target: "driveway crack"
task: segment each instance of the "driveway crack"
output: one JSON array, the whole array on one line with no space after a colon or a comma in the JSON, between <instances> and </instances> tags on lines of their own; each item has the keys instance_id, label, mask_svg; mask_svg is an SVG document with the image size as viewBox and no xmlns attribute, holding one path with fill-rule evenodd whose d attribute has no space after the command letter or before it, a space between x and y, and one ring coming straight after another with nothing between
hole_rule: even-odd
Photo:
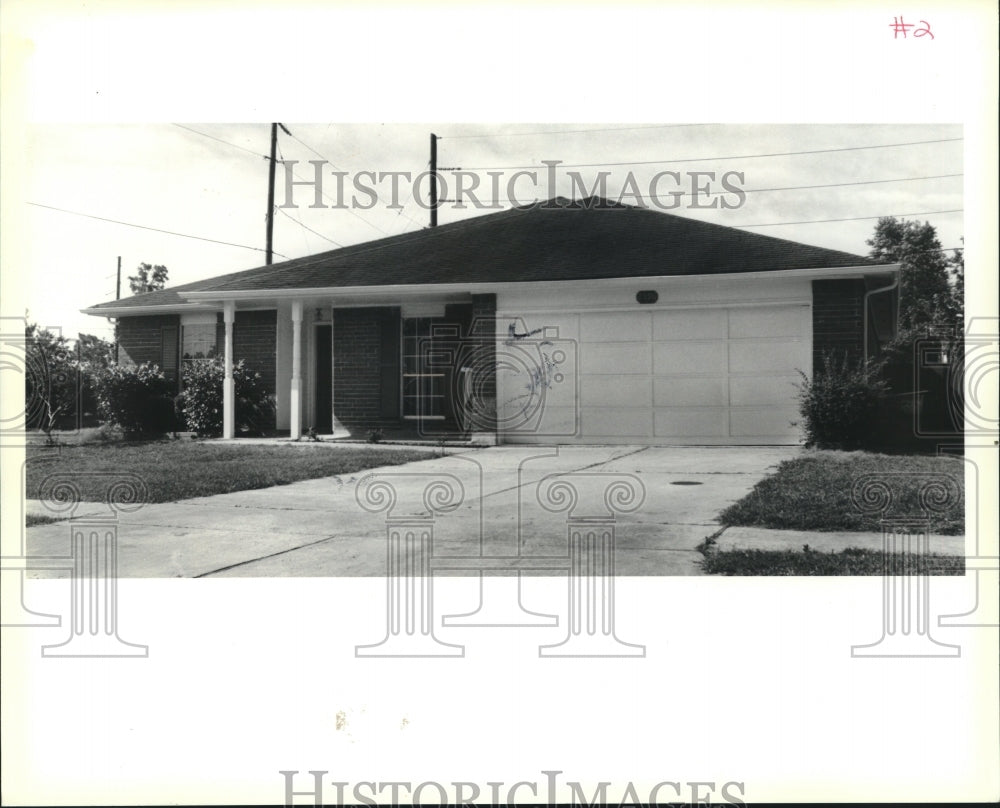
<instances>
[{"instance_id":1,"label":"driveway crack","mask_svg":"<svg viewBox=\"0 0 1000 808\"><path fill-rule=\"evenodd\" d=\"M318 540L282 550L262 556L242 561L193 576L195 578L201 578L223 572L260 561L272 558L302 549L308 547L317 545L331 540L337 538L336 536L329 536Z\"/></svg>"}]
</instances>

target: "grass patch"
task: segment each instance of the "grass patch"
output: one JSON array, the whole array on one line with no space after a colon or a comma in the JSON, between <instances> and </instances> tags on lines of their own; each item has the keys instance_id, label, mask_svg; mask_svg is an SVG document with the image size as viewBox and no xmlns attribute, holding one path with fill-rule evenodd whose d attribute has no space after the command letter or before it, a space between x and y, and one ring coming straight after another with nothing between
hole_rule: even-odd
<instances>
[{"instance_id":1,"label":"grass patch","mask_svg":"<svg viewBox=\"0 0 1000 808\"><path fill-rule=\"evenodd\" d=\"M25 527L47 524L59 521L66 517L58 517L36 514L27 514L25 518Z\"/></svg>"},{"instance_id":2,"label":"grass patch","mask_svg":"<svg viewBox=\"0 0 1000 808\"><path fill-rule=\"evenodd\" d=\"M874 472L904 472L946 474L956 480L962 493L955 506L946 512L930 514L931 532L943 535L964 535L964 461L956 457L891 455L850 452L818 451L805 456L782 462L775 473L759 482L749 494L723 511L718 518L726 526L746 526L781 529L827 531L881 531L878 519L860 512L851 501L851 490L855 480L861 475ZM899 494L893 506L893 513L916 517L922 513L918 492L927 479L894 478L892 484Z\"/></svg>"},{"instance_id":3,"label":"grass patch","mask_svg":"<svg viewBox=\"0 0 1000 808\"><path fill-rule=\"evenodd\" d=\"M29 446L27 450L26 498L39 498L39 486L49 474L66 472L83 474L79 482L83 501L102 501L110 479L97 473L134 473L146 482L150 502L165 502L286 484L298 481L353 473L380 466L389 466L431 458L433 453L421 450L350 447L245 446L167 440L137 443L86 444L49 449Z\"/></svg>"},{"instance_id":4,"label":"grass patch","mask_svg":"<svg viewBox=\"0 0 1000 808\"><path fill-rule=\"evenodd\" d=\"M883 574L883 555L882 551L852 548L835 553L808 551L803 552L783 550L737 550L709 553L701 564L707 574L735 576L870 576ZM963 556L940 554L928 554L924 559L923 569L913 570L908 574L945 575L965 575L965 560ZM897 553L890 564L895 569L902 569L903 556Z\"/></svg>"}]
</instances>

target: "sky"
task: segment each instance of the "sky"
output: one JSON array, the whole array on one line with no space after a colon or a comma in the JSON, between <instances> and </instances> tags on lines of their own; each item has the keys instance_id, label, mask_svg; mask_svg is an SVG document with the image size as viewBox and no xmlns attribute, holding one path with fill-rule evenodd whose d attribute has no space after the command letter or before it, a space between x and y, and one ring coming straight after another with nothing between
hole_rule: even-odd
<instances>
[{"instance_id":1,"label":"sky","mask_svg":"<svg viewBox=\"0 0 1000 808\"><path fill-rule=\"evenodd\" d=\"M862 255L879 215L904 215L934 224L943 248L960 247L963 234L963 127L943 124L753 125L687 123L349 124L282 121L287 132L279 130L274 232L275 262L428 227L426 178L414 189L412 179L428 168L430 133L438 134L438 169L463 169L480 177L479 201L506 208L550 195L543 161L557 161L555 193L573 194L572 171L589 190L604 171L608 197L635 205L678 205L670 213ZM78 309L114 298L117 256L122 256L122 296L130 295L127 278L141 262L167 265L171 286L264 264L270 124L178 123L33 123L26 130L22 200L24 304L31 320L73 336L80 332L109 337L113 330L107 320L82 314ZM454 171L442 171L449 190L438 213L439 224L491 213L467 201L463 210L454 203ZM321 161L324 206L315 209L312 186L295 186L286 200L285 171L300 183L315 177L311 161ZM363 172L409 172L412 180L400 177L394 206L391 176L357 178ZM516 177L512 195L506 189L517 171L530 168L538 179ZM493 199L486 170L497 172L500 195ZM355 182L375 187L379 199L352 189ZM746 194L742 200L720 183L724 177ZM649 198L651 178L664 171L655 187L656 200ZM336 171L344 172L344 194L338 194ZM675 202L670 191L686 193Z\"/></svg>"}]
</instances>

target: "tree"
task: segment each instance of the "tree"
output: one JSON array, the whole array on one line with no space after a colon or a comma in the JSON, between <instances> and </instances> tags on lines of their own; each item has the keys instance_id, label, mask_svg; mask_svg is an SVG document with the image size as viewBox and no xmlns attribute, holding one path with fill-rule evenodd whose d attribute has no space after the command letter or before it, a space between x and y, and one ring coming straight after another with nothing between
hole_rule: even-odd
<instances>
[{"instance_id":1,"label":"tree","mask_svg":"<svg viewBox=\"0 0 1000 808\"><path fill-rule=\"evenodd\" d=\"M98 413L98 401L96 391L98 376L115 363L115 344L94 335L86 334L79 334L77 342L77 363L80 373L80 402L81 426L88 425L87 421Z\"/></svg>"},{"instance_id":2,"label":"tree","mask_svg":"<svg viewBox=\"0 0 1000 808\"><path fill-rule=\"evenodd\" d=\"M113 362L114 352L114 344L97 336L83 333L78 335L77 348L81 369L96 372L108 366Z\"/></svg>"},{"instance_id":3,"label":"tree","mask_svg":"<svg viewBox=\"0 0 1000 808\"><path fill-rule=\"evenodd\" d=\"M894 217L882 217L878 221L872 238L865 241L870 248L869 256L874 260L901 264L899 317L901 329L907 330L913 327L962 325L956 321L956 303L955 290L949 280L950 261L943 252L934 227L927 222L921 224L915 221L901 220Z\"/></svg>"},{"instance_id":4,"label":"tree","mask_svg":"<svg viewBox=\"0 0 1000 808\"><path fill-rule=\"evenodd\" d=\"M879 371L894 395L897 412L887 420L898 425L911 425L898 438L919 446L919 435L936 434L961 435L962 427L955 413L962 409L954 403L961 399L963 379L962 360L964 353L964 254L959 248L949 257L942 248L934 227L929 224L884 217L879 219L872 238L867 241L872 259L900 264L899 330L894 339L882 349Z\"/></svg>"},{"instance_id":5,"label":"tree","mask_svg":"<svg viewBox=\"0 0 1000 808\"><path fill-rule=\"evenodd\" d=\"M948 261L952 287L952 300L953 316L959 328L963 327L964 321L964 248L955 250L953 255ZM964 246L964 236L962 240Z\"/></svg>"},{"instance_id":6,"label":"tree","mask_svg":"<svg viewBox=\"0 0 1000 808\"><path fill-rule=\"evenodd\" d=\"M165 287L168 276L168 270L166 266L160 265L151 265L147 263L141 263L137 269L137 275L128 277L132 293L136 295L161 290Z\"/></svg>"},{"instance_id":7,"label":"tree","mask_svg":"<svg viewBox=\"0 0 1000 808\"><path fill-rule=\"evenodd\" d=\"M39 428L45 433L47 445L54 445L52 433L61 418L76 414L79 394L79 375L77 358L67 339L63 336L29 323L25 328L25 359L26 363L25 386L25 404L26 428Z\"/></svg>"}]
</instances>

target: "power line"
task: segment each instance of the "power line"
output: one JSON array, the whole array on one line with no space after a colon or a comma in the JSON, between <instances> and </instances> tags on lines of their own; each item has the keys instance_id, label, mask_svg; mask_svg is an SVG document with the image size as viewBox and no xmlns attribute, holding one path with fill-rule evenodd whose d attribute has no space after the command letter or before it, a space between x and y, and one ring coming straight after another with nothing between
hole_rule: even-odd
<instances>
[{"instance_id":1,"label":"power line","mask_svg":"<svg viewBox=\"0 0 1000 808\"><path fill-rule=\"evenodd\" d=\"M286 133L295 140L314 154L322 159L337 171L342 173L343 169L338 166L317 150L310 146L299 138L286 129ZM411 217L405 214L403 210L408 202L397 211L397 215L402 215L413 223L422 227L422 225ZM383 201L376 190L374 192L379 203ZM363 221L368 221L359 216L358 216ZM386 234L386 231L380 231ZM412 187L411 189L411 197L412 195Z\"/></svg>"},{"instance_id":2,"label":"power line","mask_svg":"<svg viewBox=\"0 0 1000 808\"><path fill-rule=\"evenodd\" d=\"M73 215L135 228L202 241L263 252L262 248L182 233L113 219L33 202L25 202L29 205ZM275 253L283 258L288 258L280 253Z\"/></svg>"},{"instance_id":3,"label":"power line","mask_svg":"<svg viewBox=\"0 0 1000 808\"><path fill-rule=\"evenodd\" d=\"M652 129L658 129L717 125L715 124L702 124L669 124L628 127L619 127L565 130L556 130L521 132L511 132L484 134L474 134L442 136L442 139L472 139L545 135L553 135L587 133L636 131Z\"/></svg>"},{"instance_id":4,"label":"power line","mask_svg":"<svg viewBox=\"0 0 1000 808\"><path fill-rule=\"evenodd\" d=\"M343 247L344 245L322 234L306 225L299 220L293 217L283 209L281 207L275 206L276 211L277 210L289 219L303 228L331 243L339 247Z\"/></svg>"},{"instance_id":5,"label":"power line","mask_svg":"<svg viewBox=\"0 0 1000 808\"><path fill-rule=\"evenodd\" d=\"M181 124L174 123L173 125L206 138L211 139L240 150L265 160L271 160L268 155L261 154L252 150L231 142L191 128Z\"/></svg>"},{"instance_id":6,"label":"power line","mask_svg":"<svg viewBox=\"0 0 1000 808\"><path fill-rule=\"evenodd\" d=\"M960 137L942 139L862 146L809 150L775 153L732 155L709 157L674 159L577 164L558 164L560 170L568 168L586 168L614 166L650 165L678 163L686 163L740 159L751 159L867 150L960 141L964 139ZM547 168L541 164L531 165L483 166L464 167L460 170L472 171L495 170L521 170Z\"/></svg>"},{"instance_id":7,"label":"power line","mask_svg":"<svg viewBox=\"0 0 1000 808\"><path fill-rule=\"evenodd\" d=\"M763 227L806 224L836 222L840 222L864 220L877 219L885 217L899 217L922 216L941 214L959 213L964 211L964 209L953 209L924 212L885 214L869 216L832 219L801 221L780 222L759 224L728 225L735 228Z\"/></svg>"},{"instance_id":8,"label":"power line","mask_svg":"<svg viewBox=\"0 0 1000 808\"><path fill-rule=\"evenodd\" d=\"M339 247L344 246L336 241L307 226L299 219L286 212L284 209L274 206L271 212L272 217L275 210L279 210L284 216L308 231ZM278 153L283 165L285 160L283 152L278 144ZM279 123L278 125L287 135L292 136L290 132L284 125ZM303 239L305 245L308 249L308 243Z\"/></svg>"},{"instance_id":9,"label":"power line","mask_svg":"<svg viewBox=\"0 0 1000 808\"><path fill-rule=\"evenodd\" d=\"M748 188L740 189L744 194L765 192L819 189L889 183L963 177L963 172L954 174L934 175L874 180L800 186L792 186L769 188ZM672 197L685 196L713 196L732 193L736 194L736 190L696 192L686 191L672 191L665 194ZM661 195L639 194L622 194L620 198L641 199L659 199ZM537 197L533 199L517 200L517 204L529 204L538 201ZM457 201L453 199L446 199L441 202L451 203Z\"/></svg>"}]
</instances>

